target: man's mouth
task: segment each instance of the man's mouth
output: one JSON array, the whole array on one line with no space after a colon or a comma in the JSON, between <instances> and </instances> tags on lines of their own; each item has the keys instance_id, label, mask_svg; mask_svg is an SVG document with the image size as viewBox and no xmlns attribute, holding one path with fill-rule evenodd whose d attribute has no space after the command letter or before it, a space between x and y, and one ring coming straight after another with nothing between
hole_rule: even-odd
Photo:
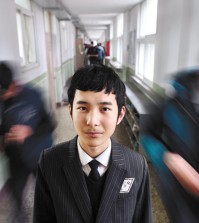
<instances>
[{"instance_id":1,"label":"man's mouth","mask_svg":"<svg viewBox=\"0 0 199 223\"><path fill-rule=\"evenodd\" d=\"M102 135L102 133L97 131L89 131L85 133L90 137L94 138L98 137Z\"/></svg>"}]
</instances>

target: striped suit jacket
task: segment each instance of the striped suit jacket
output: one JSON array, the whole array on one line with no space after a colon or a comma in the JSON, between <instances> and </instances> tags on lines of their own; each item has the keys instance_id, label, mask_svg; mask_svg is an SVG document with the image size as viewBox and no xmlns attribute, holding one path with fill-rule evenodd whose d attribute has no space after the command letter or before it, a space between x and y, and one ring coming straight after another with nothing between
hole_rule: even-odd
<instances>
[{"instance_id":1,"label":"striped suit jacket","mask_svg":"<svg viewBox=\"0 0 199 223\"><path fill-rule=\"evenodd\" d=\"M117 143L112 140L112 146L111 159L101 199L100 205L97 216L96 221L92 220L92 209L84 173L82 169L77 150L77 137L76 137L70 141L57 145L53 148L47 149L42 153L39 161L35 192L33 222L36 223L119 223L152 223L152 214L149 175L147 164L145 158L141 155ZM127 190L122 193L121 189L124 182L129 182L129 178L135 178L130 180L133 183L130 189L127 184Z\"/></svg>"}]
</instances>

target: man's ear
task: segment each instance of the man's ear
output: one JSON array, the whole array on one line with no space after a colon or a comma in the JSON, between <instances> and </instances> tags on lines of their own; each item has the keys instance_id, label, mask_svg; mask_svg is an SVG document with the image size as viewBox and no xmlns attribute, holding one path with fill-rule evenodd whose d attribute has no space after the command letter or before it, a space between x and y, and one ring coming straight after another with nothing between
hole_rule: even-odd
<instances>
[{"instance_id":1,"label":"man's ear","mask_svg":"<svg viewBox=\"0 0 199 223\"><path fill-rule=\"evenodd\" d=\"M72 118L72 107L69 103L68 107L71 118Z\"/></svg>"},{"instance_id":2,"label":"man's ear","mask_svg":"<svg viewBox=\"0 0 199 223\"><path fill-rule=\"evenodd\" d=\"M118 117L117 124L117 125L120 124L120 123L123 119L125 115L126 111L126 110L125 106L123 106L120 113Z\"/></svg>"}]
</instances>

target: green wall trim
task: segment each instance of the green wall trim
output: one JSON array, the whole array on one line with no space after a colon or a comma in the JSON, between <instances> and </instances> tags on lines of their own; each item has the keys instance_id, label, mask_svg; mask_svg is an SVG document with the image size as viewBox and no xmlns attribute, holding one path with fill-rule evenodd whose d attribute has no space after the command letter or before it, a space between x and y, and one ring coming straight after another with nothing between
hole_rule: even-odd
<instances>
[{"instance_id":1,"label":"green wall trim","mask_svg":"<svg viewBox=\"0 0 199 223\"><path fill-rule=\"evenodd\" d=\"M71 58L67 60L62 63L62 67L63 66L71 62L74 63L74 58Z\"/></svg>"},{"instance_id":2,"label":"green wall trim","mask_svg":"<svg viewBox=\"0 0 199 223\"><path fill-rule=\"evenodd\" d=\"M148 85L154 93L160 95L161 97L165 97L165 89L161 87L161 86L154 82L153 82L149 85ZM125 69L126 75L126 81L129 82L129 81L131 82L133 76L135 76L135 70L129 67L126 67L126 71ZM147 85L146 80L145 82L141 80L141 81Z\"/></svg>"},{"instance_id":3,"label":"green wall trim","mask_svg":"<svg viewBox=\"0 0 199 223\"><path fill-rule=\"evenodd\" d=\"M158 85L159 84L153 83L153 88L154 92L155 92L161 96L163 97L167 97L165 91L165 89Z\"/></svg>"},{"instance_id":4,"label":"green wall trim","mask_svg":"<svg viewBox=\"0 0 199 223\"><path fill-rule=\"evenodd\" d=\"M61 65L60 67L57 67L53 70L57 73L59 73L61 70Z\"/></svg>"},{"instance_id":5,"label":"green wall trim","mask_svg":"<svg viewBox=\"0 0 199 223\"><path fill-rule=\"evenodd\" d=\"M34 86L38 84L38 83L42 81L46 78L47 78L47 73L44 73L40 75L31 81L29 82L28 83Z\"/></svg>"}]
</instances>

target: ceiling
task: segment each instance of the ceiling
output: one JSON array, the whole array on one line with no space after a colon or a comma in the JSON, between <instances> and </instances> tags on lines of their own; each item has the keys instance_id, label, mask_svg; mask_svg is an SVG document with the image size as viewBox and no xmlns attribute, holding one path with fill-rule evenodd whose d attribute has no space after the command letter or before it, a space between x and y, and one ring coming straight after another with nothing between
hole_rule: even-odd
<instances>
[{"instance_id":1,"label":"ceiling","mask_svg":"<svg viewBox=\"0 0 199 223\"><path fill-rule=\"evenodd\" d=\"M89 39L95 40L99 39L101 35L107 28L111 24L113 19L116 15L126 11L131 8L136 4L143 0L33 0L39 5L47 9L52 11L56 15L59 20L71 20L80 30L84 31Z\"/></svg>"}]
</instances>

